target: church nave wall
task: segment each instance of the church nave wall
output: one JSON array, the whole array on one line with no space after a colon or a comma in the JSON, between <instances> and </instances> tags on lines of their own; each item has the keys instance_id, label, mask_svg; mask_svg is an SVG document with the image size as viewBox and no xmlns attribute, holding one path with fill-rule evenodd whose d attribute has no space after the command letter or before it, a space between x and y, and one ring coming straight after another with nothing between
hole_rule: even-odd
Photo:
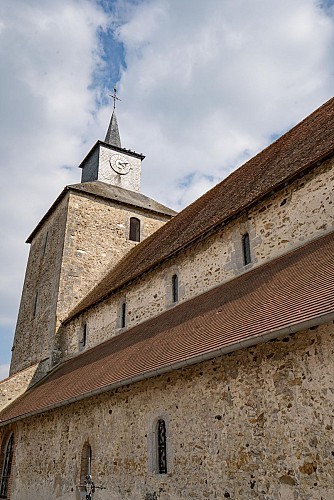
<instances>
[{"instance_id":1,"label":"church nave wall","mask_svg":"<svg viewBox=\"0 0 334 500\"><path fill-rule=\"evenodd\" d=\"M27 500L46 499L79 500L81 451L87 441L92 447L92 475L96 485L106 488L95 492L94 500L168 500L216 498L271 500L316 500L334 497L333 477L334 471L333 425L334 397L333 385L334 325L330 323L308 330L153 378L53 410L17 423L17 442L25 444L17 449L12 500ZM151 467L154 451L153 428L158 418L165 418L167 437L167 474L156 474Z\"/></svg>"},{"instance_id":2,"label":"church nave wall","mask_svg":"<svg viewBox=\"0 0 334 500\"><path fill-rule=\"evenodd\" d=\"M61 348L65 357L77 352L84 323L87 323L89 332L87 347L93 346L123 331L119 326L119 315L122 302L127 301L126 328L134 326L163 312L174 305L172 301L171 282L173 274L177 274L179 278L179 302L192 298L236 276L283 254L333 229L334 221L333 195L334 189L334 161L330 160L284 189L268 198L262 203L238 217L209 237L195 244L118 293L113 295L65 325L61 337ZM244 267L242 248L242 236L249 232L252 262Z\"/></svg>"}]
</instances>

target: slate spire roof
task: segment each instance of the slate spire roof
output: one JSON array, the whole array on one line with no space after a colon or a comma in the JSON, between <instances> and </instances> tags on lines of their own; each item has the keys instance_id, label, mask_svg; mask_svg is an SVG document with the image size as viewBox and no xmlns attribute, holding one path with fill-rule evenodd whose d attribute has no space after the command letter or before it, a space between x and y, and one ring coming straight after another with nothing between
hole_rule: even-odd
<instances>
[{"instance_id":1,"label":"slate spire roof","mask_svg":"<svg viewBox=\"0 0 334 500\"><path fill-rule=\"evenodd\" d=\"M118 126L115 110L114 108L112 114L111 118L107 132L105 139L106 143L112 145L110 146L115 146L121 148L121 141Z\"/></svg>"}]
</instances>

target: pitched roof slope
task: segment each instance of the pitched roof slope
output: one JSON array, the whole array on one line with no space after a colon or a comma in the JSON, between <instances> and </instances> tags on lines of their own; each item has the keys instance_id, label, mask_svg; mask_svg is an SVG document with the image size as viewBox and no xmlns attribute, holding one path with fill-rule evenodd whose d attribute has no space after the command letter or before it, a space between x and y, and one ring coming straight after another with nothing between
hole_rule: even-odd
<instances>
[{"instance_id":1,"label":"pitched roof slope","mask_svg":"<svg viewBox=\"0 0 334 500\"><path fill-rule=\"evenodd\" d=\"M175 216L177 212L139 192L136 192L113 185L108 184L100 181L94 181L92 182L87 182L70 185L67 187L71 190L91 194L96 196L114 201L118 203L134 206L159 214L171 216Z\"/></svg>"},{"instance_id":2,"label":"pitched roof slope","mask_svg":"<svg viewBox=\"0 0 334 500\"><path fill-rule=\"evenodd\" d=\"M42 412L50 408L119 386L175 368L176 363L189 364L230 351L242 346L246 340L249 345L264 340L267 335L275 336L287 327L292 332L305 327L305 322L319 323L334 314L334 232L281 257L263 265L143 323L72 359L62 365L52 373L40 384L34 387L0 414L0 423L36 412Z\"/></svg>"},{"instance_id":3,"label":"pitched roof slope","mask_svg":"<svg viewBox=\"0 0 334 500\"><path fill-rule=\"evenodd\" d=\"M288 132L229 176L223 181L186 208L165 225L126 255L82 301L69 315L69 319L108 296L112 291L134 279L161 262L218 224L228 220L239 212L279 187L285 182L334 153L334 97Z\"/></svg>"},{"instance_id":4,"label":"pitched roof slope","mask_svg":"<svg viewBox=\"0 0 334 500\"><path fill-rule=\"evenodd\" d=\"M65 195L69 191L73 191L80 192L92 195L98 198L111 200L121 204L141 208L162 215L166 215L170 217L174 216L177 212L150 198L140 193L116 186L99 181L79 183L66 186L58 197L34 229L26 241L27 243L31 242L34 236Z\"/></svg>"}]
</instances>

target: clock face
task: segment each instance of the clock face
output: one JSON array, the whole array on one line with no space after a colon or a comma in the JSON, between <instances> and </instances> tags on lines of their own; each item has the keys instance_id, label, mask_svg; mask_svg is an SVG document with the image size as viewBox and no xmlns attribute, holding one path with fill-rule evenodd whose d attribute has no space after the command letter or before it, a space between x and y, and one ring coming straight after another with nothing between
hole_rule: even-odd
<instances>
[{"instance_id":1,"label":"clock face","mask_svg":"<svg viewBox=\"0 0 334 500\"><path fill-rule=\"evenodd\" d=\"M118 154L114 154L109 160L110 165L113 170L117 173L121 175L125 175L129 173L131 165L127 158L122 155Z\"/></svg>"}]
</instances>

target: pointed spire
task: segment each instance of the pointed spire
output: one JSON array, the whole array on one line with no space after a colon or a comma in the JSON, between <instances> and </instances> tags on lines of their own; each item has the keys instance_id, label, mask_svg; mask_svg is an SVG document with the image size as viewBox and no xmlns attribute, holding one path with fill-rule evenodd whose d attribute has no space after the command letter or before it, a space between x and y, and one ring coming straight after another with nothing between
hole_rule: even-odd
<instances>
[{"instance_id":1,"label":"pointed spire","mask_svg":"<svg viewBox=\"0 0 334 500\"><path fill-rule=\"evenodd\" d=\"M113 146L115 146L121 148L121 143L119 131L117 121L116 114L114 108L111 118L107 133L105 138L105 142Z\"/></svg>"},{"instance_id":2,"label":"pointed spire","mask_svg":"<svg viewBox=\"0 0 334 500\"><path fill-rule=\"evenodd\" d=\"M121 101L120 100L117 96L117 92L116 85L114 85L114 90L113 94L109 94L113 99L113 110L110 122L107 133L105 138L105 142L113 146L120 147L121 149L121 143L119 131L117 121L115 110L117 100Z\"/></svg>"}]
</instances>

